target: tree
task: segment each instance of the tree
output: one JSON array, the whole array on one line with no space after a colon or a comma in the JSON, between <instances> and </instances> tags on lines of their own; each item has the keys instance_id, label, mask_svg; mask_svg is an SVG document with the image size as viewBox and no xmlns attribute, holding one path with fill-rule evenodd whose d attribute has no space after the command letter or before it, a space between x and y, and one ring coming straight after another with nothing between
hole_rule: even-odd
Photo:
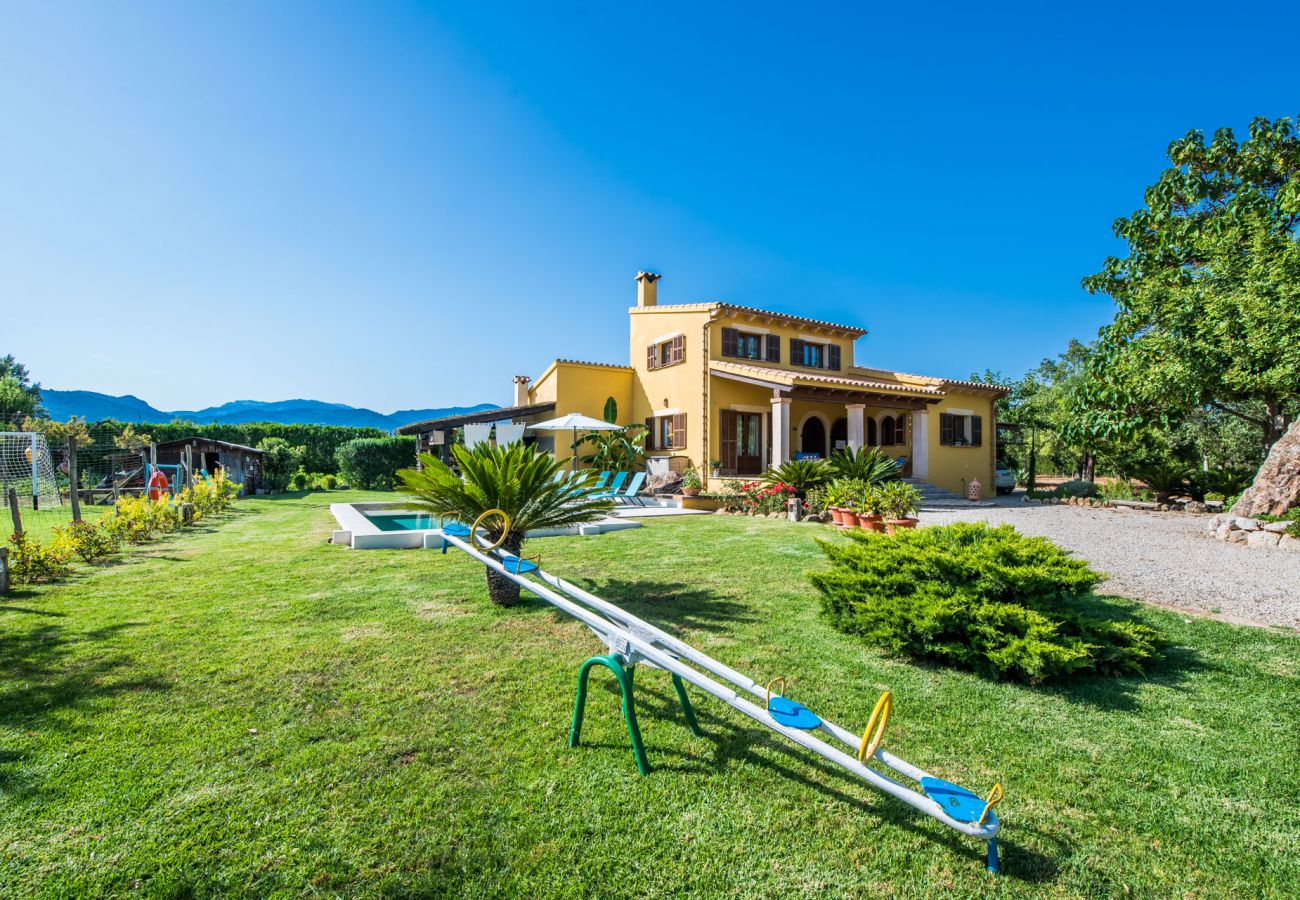
<instances>
[{"instance_id":1,"label":"tree","mask_svg":"<svg viewBox=\"0 0 1300 900\"><path fill-rule=\"evenodd\" d=\"M292 445L282 438L272 437L263 440L257 445L257 449L264 451L262 460L263 476L268 490L283 491L294 474L302 464L306 451L304 447Z\"/></svg>"},{"instance_id":2,"label":"tree","mask_svg":"<svg viewBox=\"0 0 1300 900\"><path fill-rule=\"evenodd\" d=\"M1115 234L1128 243L1128 256L1107 258L1101 271L1082 280L1088 292L1109 295L1119 307L1114 322L1102 330L1101 341L1108 364L1104 378L1134 399L1137 408L1175 413L1207 406L1256 425L1265 448L1272 446L1287 428L1300 404L1300 250L1295 239L1300 213L1300 141L1291 118L1253 120L1248 140L1239 143L1229 128L1217 130L1209 142L1195 129L1167 148L1172 164L1145 193L1145 207L1114 222Z\"/></svg>"},{"instance_id":3,"label":"tree","mask_svg":"<svg viewBox=\"0 0 1300 900\"><path fill-rule=\"evenodd\" d=\"M352 488L392 490L396 483L399 470L410 465L416 454L416 438L408 436L392 436L381 438L359 438L341 445L336 452L336 460L340 474Z\"/></svg>"},{"instance_id":4,"label":"tree","mask_svg":"<svg viewBox=\"0 0 1300 900\"><path fill-rule=\"evenodd\" d=\"M0 358L0 422L15 423L26 417L40 418L45 416L45 411L41 404L41 387L39 383L32 383L28 369L16 360L12 354Z\"/></svg>"},{"instance_id":5,"label":"tree","mask_svg":"<svg viewBox=\"0 0 1300 900\"><path fill-rule=\"evenodd\" d=\"M419 454L420 469L403 469L398 473L403 485L399 488L418 498L419 505L438 517L472 525L482 514L497 508L509 517L509 531L503 533L503 522L496 516L483 522L489 543L503 538L502 549L520 556L527 532L544 528L561 528L594 521L604 516L613 506L611 501L594 499L587 493L575 490L572 484L561 478L565 466L531 445L511 444L500 448L483 442L471 450L459 445L451 448L461 476L430 454ZM520 586L492 569L485 566L489 596L493 603L511 607L519 602Z\"/></svg>"},{"instance_id":6,"label":"tree","mask_svg":"<svg viewBox=\"0 0 1300 900\"><path fill-rule=\"evenodd\" d=\"M592 452L580 457L580 461L585 465L602 470L634 472L641 468L645 452L644 448L647 434L641 426L630 426L621 431L606 431L590 432L579 440L578 445L593 444Z\"/></svg>"}]
</instances>

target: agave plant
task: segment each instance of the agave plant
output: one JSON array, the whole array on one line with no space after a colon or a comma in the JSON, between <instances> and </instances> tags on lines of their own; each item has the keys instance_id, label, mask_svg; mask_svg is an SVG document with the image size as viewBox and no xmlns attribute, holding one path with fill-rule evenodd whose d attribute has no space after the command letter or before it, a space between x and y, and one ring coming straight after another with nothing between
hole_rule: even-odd
<instances>
[{"instance_id":1,"label":"agave plant","mask_svg":"<svg viewBox=\"0 0 1300 900\"><path fill-rule=\"evenodd\" d=\"M469 450L458 444L451 449L461 476L429 454L419 454L421 470L404 469L397 472L402 483L399 489L418 498L415 505L440 518L470 524L491 509L499 509L509 517L510 525L501 548L520 556L528 530L565 527L594 521L605 515L613 506L611 501L594 499L560 476L566 466L530 445L512 444L501 447L482 443ZM485 566L490 600L503 607L518 604L521 590L516 583ZM496 516L484 521L487 538L494 543L502 537L503 523Z\"/></svg>"},{"instance_id":2,"label":"agave plant","mask_svg":"<svg viewBox=\"0 0 1300 900\"><path fill-rule=\"evenodd\" d=\"M769 470L763 477L763 481L770 484L783 483L792 486L797 497L804 500L808 491L828 482L832 476L832 470L825 461L817 459L787 461L778 467Z\"/></svg>"},{"instance_id":3,"label":"agave plant","mask_svg":"<svg viewBox=\"0 0 1300 900\"><path fill-rule=\"evenodd\" d=\"M834 477L859 480L871 484L878 484L899 478L900 470L895 460L878 448L844 448L831 453L829 464Z\"/></svg>"}]
</instances>

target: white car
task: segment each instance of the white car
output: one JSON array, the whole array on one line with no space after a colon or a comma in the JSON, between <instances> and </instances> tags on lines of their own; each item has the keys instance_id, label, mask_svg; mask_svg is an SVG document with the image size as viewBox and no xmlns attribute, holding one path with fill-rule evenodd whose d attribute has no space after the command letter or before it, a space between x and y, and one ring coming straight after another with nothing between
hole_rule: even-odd
<instances>
[{"instance_id":1,"label":"white car","mask_svg":"<svg viewBox=\"0 0 1300 900\"><path fill-rule=\"evenodd\" d=\"M1009 495L1013 492L1017 484L1016 473L1011 469L1000 465L995 468L995 489L997 494L1002 495Z\"/></svg>"}]
</instances>

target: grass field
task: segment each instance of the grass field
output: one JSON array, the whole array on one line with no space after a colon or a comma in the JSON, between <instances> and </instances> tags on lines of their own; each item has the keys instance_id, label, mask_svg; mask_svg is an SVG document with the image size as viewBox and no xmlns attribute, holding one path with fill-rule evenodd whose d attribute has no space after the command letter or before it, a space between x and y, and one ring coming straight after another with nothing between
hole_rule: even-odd
<instances>
[{"instance_id":1,"label":"grass field","mask_svg":"<svg viewBox=\"0 0 1300 900\"><path fill-rule=\"evenodd\" d=\"M1158 626L1172 643L1166 663L1150 677L1037 690L889 659L829 628L802 573L821 564L812 526L718 516L652 520L642 530L533 542L545 565L683 636L757 680L787 675L790 694L845 725L862 725L882 688L897 696L886 748L978 791L1003 782L1003 876L983 872L981 847L840 774L694 691L705 738L693 738L682 722L666 675L649 669L638 677L640 723L655 772L638 778L609 679L594 675L582 749L565 747L578 665L602 649L583 627L536 602L508 611L487 604L481 569L457 553L349 550L328 545L328 503L360 493L244 500L225 521L169 538L130 559L56 586L0 600L0 883L6 896L364 895L387 896L934 895L1292 897L1300 878L1300 772L1298 768L1300 637L1099 600L1098 605Z\"/></svg>"},{"instance_id":2,"label":"grass field","mask_svg":"<svg viewBox=\"0 0 1300 900\"><path fill-rule=\"evenodd\" d=\"M61 505L51 505L32 510L29 505L20 509L24 532L40 541L48 540L54 528L64 526L72 522L72 508L66 501ZM114 509L112 505L92 505L82 504L81 511L83 521L92 522ZM0 511L0 540L7 541L13 532L11 513L7 508Z\"/></svg>"}]
</instances>

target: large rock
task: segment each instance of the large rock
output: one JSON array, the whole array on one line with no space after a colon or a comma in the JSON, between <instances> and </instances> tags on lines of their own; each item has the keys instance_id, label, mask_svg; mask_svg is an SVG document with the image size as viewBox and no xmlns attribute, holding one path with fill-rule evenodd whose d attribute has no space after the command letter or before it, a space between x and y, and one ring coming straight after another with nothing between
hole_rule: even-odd
<instances>
[{"instance_id":1,"label":"large rock","mask_svg":"<svg viewBox=\"0 0 1300 900\"><path fill-rule=\"evenodd\" d=\"M1262 524L1263 531L1279 534L1285 533L1290 523L1285 521L1272 522Z\"/></svg>"},{"instance_id":2,"label":"large rock","mask_svg":"<svg viewBox=\"0 0 1300 900\"><path fill-rule=\"evenodd\" d=\"M1269 548L1278 546L1280 537L1278 534L1261 530L1248 533L1246 537L1246 542L1248 546Z\"/></svg>"},{"instance_id":3,"label":"large rock","mask_svg":"<svg viewBox=\"0 0 1300 900\"><path fill-rule=\"evenodd\" d=\"M646 482L646 488L649 493L668 494L675 494L680 493L681 483L681 475L671 472L664 475L651 475Z\"/></svg>"},{"instance_id":4,"label":"large rock","mask_svg":"<svg viewBox=\"0 0 1300 900\"><path fill-rule=\"evenodd\" d=\"M1246 490L1230 512L1239 516L1257 516L1263 514L1281 515L1289 508L1300 505L1300 420L1292 423L1285 434L1274 445L1250 488Z\"/></svg>"},{"instance_id":5,"label":"large rock","mask_svg":"<svg viewBox=\"0 0 1300 900\"><path fill-rule=\"evenodd\" d=\"M1282 535L1278 545L1279 549L1300 553L1300 538L1290 535Z\"/></svg>"}]
</instances>

